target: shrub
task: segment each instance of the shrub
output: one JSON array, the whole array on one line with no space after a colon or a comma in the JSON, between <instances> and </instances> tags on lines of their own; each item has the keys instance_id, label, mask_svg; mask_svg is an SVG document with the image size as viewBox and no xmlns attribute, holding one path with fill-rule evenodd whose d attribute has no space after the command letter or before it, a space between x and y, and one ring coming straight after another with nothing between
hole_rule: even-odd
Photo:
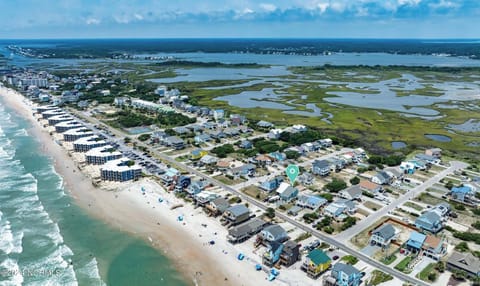
<instances>
[{"instance_id":1,"label":"shrub","mask_svg":"<svg viewBox=\"0 0 480 286\"><path fill-rule=\"evenodd\" d=\"M354 177L351 179L350 178L350 182L352 185L356 185L360 183L360 178L356 176Z\"/></svg>"},{"instance_id":2,"label":"shrub","mask_svg":"<svg viewBox=\"0 0 480 286\"><path fill-rule=\"evenodd\" d=\"M330 192L332 192L336 193L346 188L347 186L346 182L340 179L334 178L333 179L333 180L325 186Z\"/></svg>"}]
</instances>

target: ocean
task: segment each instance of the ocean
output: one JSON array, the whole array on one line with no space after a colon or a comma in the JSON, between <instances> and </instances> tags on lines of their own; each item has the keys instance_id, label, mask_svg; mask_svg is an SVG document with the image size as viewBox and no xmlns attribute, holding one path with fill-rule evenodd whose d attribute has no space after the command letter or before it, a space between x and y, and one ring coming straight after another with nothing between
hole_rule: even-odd
<instances>
[{"instance_id":1,"label":"ocean","mask_svg":"<svg viewBox=\"0 0 480 286\"><path fill-rule=\"evenodd\" d=\"M64 188L61 176L55 172L52 159L42 153L42 144L27 134L31 124L5 105L0 98L0 285L145 285L169 285L182 286L187 284L165 256L142 240L126 233L120 231L90 216L75 204Z\"/></svg>"}]
</instances>

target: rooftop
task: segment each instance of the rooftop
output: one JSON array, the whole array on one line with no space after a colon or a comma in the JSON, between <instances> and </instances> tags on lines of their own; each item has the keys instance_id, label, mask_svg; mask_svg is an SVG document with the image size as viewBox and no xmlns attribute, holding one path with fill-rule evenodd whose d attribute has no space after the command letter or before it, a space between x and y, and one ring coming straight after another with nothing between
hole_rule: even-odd
<instances>
[{"instance_id":1,"label":"rooftop","mask_svg":"<svg viewBox=\"0 0 480 286\"><path fill-rule=\"evenodd\" d=\"M131 170L141 170L142 168L129 159L127 158L121 158L119 159L113 160L106 162L103 166L102 164L101 170L114 171L121 172ZM133 162L133 165L129 165L129 162Z\"/></svg>"}]
</instances>

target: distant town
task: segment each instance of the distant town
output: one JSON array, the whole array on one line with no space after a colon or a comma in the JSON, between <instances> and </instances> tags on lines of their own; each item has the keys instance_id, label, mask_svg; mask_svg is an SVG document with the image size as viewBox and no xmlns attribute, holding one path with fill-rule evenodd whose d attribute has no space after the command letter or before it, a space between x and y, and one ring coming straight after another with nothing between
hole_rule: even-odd
<instances>
[{"instance_id":1,"label":"distant town","mask_svg":"<svg viewBox=\"0 0 480 286\"><path fill-rule=\"evenodd\" d=\"M128 79L122 78L119 70L97 74L80 73L76 76L60 77L47 72L27 69L14 69L1 72L2 85L19 90L32 105L35 118L51 135L55 142L65 148L80 170L86 174L98 188L114 191L123 184L153 180L163 187L163 195L158 196L159 202L172 195L203 210L208 219L220 222L228 234L220 239L228 241L238 252L239 261L246 256L258 261L252 271L264 271L268 280L282 279L288 283L290 277L304 277L305 281L341 286L374 285L450 285L480 283L480 174L466 163L442 156L442 150L436 146L416 151L406 156L397 154L387 155L371 154L359 146L342 146L338 139L324 135L321 130L304 125L278 126L265 120L254 121L239 113L197 105L195 100L175 89L159 84L153 93L144 93L141 88L131 89ZM290 165L299 166L299 175L292 183L284 171Z\"/></svg>"}]
</instances>

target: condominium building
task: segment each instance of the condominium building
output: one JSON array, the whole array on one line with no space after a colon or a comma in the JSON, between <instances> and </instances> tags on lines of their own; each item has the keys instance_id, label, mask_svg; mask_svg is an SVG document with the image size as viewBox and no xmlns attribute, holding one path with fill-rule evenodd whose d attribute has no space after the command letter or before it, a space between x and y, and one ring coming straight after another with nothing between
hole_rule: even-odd
<instances>
[{"instance_id":1,"label":"condominium building","mask_svg":"<svg viewBox=\"0 0 480 286\"><path fill-rule=\"evenodd\" d=\"M111 145L106 145L101 147L93 148L85 153L86 162L90 164L100 165L104 164L109 161L119 159L122 157L122 153L113 148Z\"/></svg>"},{"instance_id":2,"label":"condominium building","mask_svg":"<svg viewBox=\"0 0 480 286\"><path fill-rule=\"evenodd\" d=\"M52 109L44 111L41 114L43 119L47 119L53 116L61 115L65 115L66 113L61 109Z\"/></svg>"},{"instance_id":3,"label":"condominium building","mask_svg":"<svg viewBox=\"0 0 480 286\"><path fill-rule=\"evenodd\" d=\"M42 105L44 106L40 106L36 107L36 112L39 114L41 114L46 111L50 110L54 110L59 109L57 106L51 105Z\"/></svg>"},{"instance_id":4,"label":"condominium building","mask_svg":"<svg viewBox=\"0 0 480 286\"><path fill-rule=\"evenodd\" d=\"M85 127L79 127L81 128L70 129L66 131L63 133L64 141L69 142L73 142L81 138L86 137L90 137L94 135L94 133L89 129Z\"/></svg>"},{"instance_id":5,"label":"condominium building","mask_svg":"<svg viewBox=\"0 0 480 286\"><path fill-rule=\"evenodd\" d=\"M78 128L83 127L83 125L77 121L73 120L69 121L64 121L56 124L55 127L55 131L58 133L62 133L68 130Z\"/></svg>"},{"instance_id":6,"label":"condominium building","mask_svg":"<svg viewBox=\"0 0 480 286\"><path fill-rule=\"evenodd\" d=\"M104 140L99 137L94 135L94 136L87 137L83 137L74 141L73 146L74 144L74 151L77 152L86 152L94 148L101 147L107 145L108 143Z\"/></svg>"},{"instance_id":7,"label":"condominium building","mask_svg":"<svg viewBox=\"0 0 480 286\"><path fill-rule=\"evenodd\" d=\"M71 121L75 119L70 115L68 114L63 114L61 115L56 115L49 118L48 119L48 124L51 126L53 126L61 122L67 121Z\"/></svg>"},{"instance_id":8,"label":"condominium building","mask_svg":"<svg viewBox=\"0 0 480 286\"><path fill-rule=\"evenodd\" d=\"M121 159L112 160L105 163L100 170L102 180L115 181L121 181L121 182L130 180L134 180L141 176L142 169L139 165L135 164L135 162L130 160L127 158L119 158Z\"/></svg>"}]
</instances>

